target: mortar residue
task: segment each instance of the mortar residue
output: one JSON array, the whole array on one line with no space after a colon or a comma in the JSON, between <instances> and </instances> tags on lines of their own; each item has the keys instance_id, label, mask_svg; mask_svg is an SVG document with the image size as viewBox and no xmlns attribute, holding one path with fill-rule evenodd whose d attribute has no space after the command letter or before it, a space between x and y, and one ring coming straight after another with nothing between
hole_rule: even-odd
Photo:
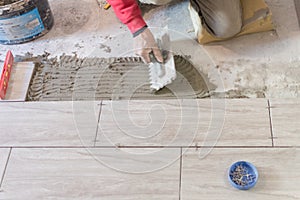
<instances>
[{"instance_id":1,"label":"mortar residue","mask_svg":"<svg viewBox=\"0 0 300 200\"><path fill-rule=\"evenodd\" d=\"M14 3L18 1L21 1L19 0L0 0L0 6L8 5Z\"/></svg>"},{"instance_id":2,"label":"mortar residue","mask_svg":"<svg viewBox=\"0 0 300 200\"><path fill-rule=\"evenodd\" d=\"M198 72L188 60L181 56L174 56L177 73L177 79L170 85L155 93L150 91L149 76L148 66L142 62L141 58L135 57L107 58L79 58L76 56L69 56L63 55L58 58L46 59L37 63L35 71L29 89L27 97L27 101L46 101L79 100L108 100L131 99L161 99L184 98L203 98L209 96L209 90L203 75Z\"/></svg>"}]
</instances>

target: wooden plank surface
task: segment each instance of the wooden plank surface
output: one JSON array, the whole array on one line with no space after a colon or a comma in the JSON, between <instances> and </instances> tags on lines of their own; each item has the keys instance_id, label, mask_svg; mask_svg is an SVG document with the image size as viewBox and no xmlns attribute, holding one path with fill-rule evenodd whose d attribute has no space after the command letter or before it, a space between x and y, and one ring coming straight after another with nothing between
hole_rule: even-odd
<instances>
[{"instance_id":1,"label":"wooden plank surface","mask_svg":"<svg viewBox=\"0 0 300 200\"><path fill-rule=\"evenodd\" d=\"M300 192L298 182L300 178L300 149L262 149L215 149L204 159L199 159L199 151L191 150L185 153L183 157L182 172L182 187L181 194L182 200L214 199L223 200L233 199L254 200L252 199L261 200L293 200L300 199ZM255 187L248 191L241 191L232 187L228 181L227 176L227 171L231 164L240 160L245 160L252 163L257 167L259 174L259 181Z\"/></svg>"},{"instance_id":2,"label":"wooden plank surface","mask_svg":"<svg viewBox=\"0 0 300 200\"><path fill-rule=\"evenodd\" d=\"M11 147L20 146L65 146L88 146L93 145L96 133L98 118L99 114L100 102L28 102L24 103L14 102L2 102L0 105L0 146L13 146Z\"/></svg>"},{"instance_id":3,"label":"wooden plank surface","mask_svg":"<svg viewBox=\"0 0 300 200\"><path fill-rule=\"evenodd\" d=\"M0 195L0 199L12 199L16 200L27 199L84 199L119 200L162 199L178 199L179 191L179 175L180 171L179 160L168 164L167 158L180 157L180 149L174 149L158 156L148 155L136 157L132 148L131 154L125 156L115 149L102 149L94 150L92 154L86 149L13 149L9 164ZM141 172L138 174L133 174L129 171ZM141 153L141 150L137 150L137 154ZM157 168L160 163L163 167ZM125 170L130 168L130 171Z\"/></svg>"},{"instance_id":4,"label":"wooden plank surface","mask_svg":"<svg viewBox=\"0 0 300 200\"><path fill-rule=\"evenodd\" d=\"M300 119L299 121L300 115L300 99L271 99L270 102L272 108L271 111L273 129L274 141L274 145L277 146L300 146Z\"/></svg>"},{"instance_id":5,"label":"wooden plank surface","mask_svg":"<svg viewBox=\"0 0 300 200\"><path fill-rule=\"evenodd\" d=\"M269 118L267 106L267 100L263 99L240 100L227 100L219 99L215 100L205 99L199 100L179 100L157 101L103 101L101 116L98 131L97 146L196 146L271 146L271 136Z\"/></svg>"},{"instance_id":6,"label":"wooden plank surface","mask_svg":"<svg viewBox=\"0 0 300 200\"><path fill-rule=\"evenodd\" d=\"M15 63L12 69L12 71L6 96L4 101L25 101L26 99L28 89L35 65L31 62L17 62L19 63Z\"/></svg>"}]
</instances>

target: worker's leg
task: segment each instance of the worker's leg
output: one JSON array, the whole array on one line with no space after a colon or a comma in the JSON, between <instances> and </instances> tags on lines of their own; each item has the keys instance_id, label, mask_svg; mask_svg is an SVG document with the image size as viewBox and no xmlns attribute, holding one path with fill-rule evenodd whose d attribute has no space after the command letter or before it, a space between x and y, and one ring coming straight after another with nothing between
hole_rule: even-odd
<instances>
[{"instance_id":1,"label":"worker's leg","mask_svg":"<svg viewBox=\"0 0 300 200\"><path fill-rule=\"evenodd\" d=\"M142 3L149 4L159 5L163 5L171 2L172 1L174 0L138 0Z\"/></svg>"},{"instance_id":2,"label":"worker's leg","mask_svg":"<svg viewBox=\"0 0 300 200\"><path fill-rule=\"evenodd\" d=\"M222 38L228 38L232 37L241 31L242 23L242 11L241 4L240 0L191 0L192 7L197 9L196 10L200 16L207 29L213 34L217 37Z\"/></svg>"}]
</instances>

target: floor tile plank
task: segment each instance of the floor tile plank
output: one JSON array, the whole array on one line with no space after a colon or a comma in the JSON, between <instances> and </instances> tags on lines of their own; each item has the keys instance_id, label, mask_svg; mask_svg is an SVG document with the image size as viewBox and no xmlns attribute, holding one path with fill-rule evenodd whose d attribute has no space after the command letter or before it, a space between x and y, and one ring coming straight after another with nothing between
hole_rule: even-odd
<instances>
[{"instance_id":1,"label":"floor tile plank","mask_svg":"<svg viewBox=\"0 0 300 200\"><path fill-rule=\"evenodd\" d=\"M263 99L239 100L205 99L199 100L179 100L157 101L104 101L102 109L98 132L98 136L96 145L101 146L196 146L272 146L269 118L267 106L267 100Z\"/></svg>"},{"instance_id":2,"label":"floor tile plank","mask_svg":"<svg viewBox=\"0 0 300 200\"><path fill-rule=\"evenodd\" d=\"M299 121L300 115L300 99L271 99L270 102L271 108L272 124L273 128L274 144L276 146L300 146L300 119Z\"/></svg>"},{"instance_id":3,"label":"floor tile plank","mask_svg":"<svg viewBox=\"0 0 300 200\"><path fill-rule=\"evenodd\" d=\"M180 149L165 150L158 150L162 153L151 154L158 149L137 150L131 149L129 154L125 150L111 149L85 149L13 149L10 161L5 179L3 183L3 191L0 195L0 199L80 199L102 199L100 200L126 199L130 200L135 199L178 199L179 191L179 165Z\"/></svg>"},{"instance_id":4,"label":"floor tile plank","mask_svg":"<svg viewBox=\"0 0 300 200\"><path fill-rule=\"evenodd\" d=\"M32 75L34 71L35 66L33 62L19 62L15 63L12 69L10 78L6 95L4 100L2 101L25 101L26 99L28 89Z\"/></svg>"},{"instance_id":5,"label":"floor tile plank","mask_svg":"<svg viewBox=\"0 0 300 200\"><path fill-rule=\"evenodd\" d=\"M1 149L0 150L0 184L2 179L2 178L5 171L5 169L7 162L10 150L11 149L5 148ZM0 190L1 192L1 187Z\"/></svg>"},{"instance_id":6,"label":"floor tile plank","mask_svg":"<svg viewBox=\"0 0 300 200\"><path fill-rule=\"evenodd\" d=\"M199 151L191 150L185 153L183 157L182 184L182 193L181 195L183 200L210 199L214 199L223 200L232 199L236 200L240 199L249 200L255 199L260 200L282 200L280 199L291 200L300 199L299 185L296 184L300 177L300 149L274 149L270 148L266 149L253 149L215 149L207 156L203 159L199 159ZM227 171L233 162L244 160L252 163L257 167L259 174L259 181L255 187L248 191L241 191L236 189L231 186L227 178Z\"/></svg>"},{"instance_id":7,"label":"floor tile plank","mask_svg":"<svg viewBox=\"0 0 300 200\"><path fill-rule=\"evenodd\" d=\"M95 138L100 106L100 102L27 102L23 103L17 102L2 102L0 105L0 146L62 146L79 146L92 145Z\"/></svg>"}]
</instances>

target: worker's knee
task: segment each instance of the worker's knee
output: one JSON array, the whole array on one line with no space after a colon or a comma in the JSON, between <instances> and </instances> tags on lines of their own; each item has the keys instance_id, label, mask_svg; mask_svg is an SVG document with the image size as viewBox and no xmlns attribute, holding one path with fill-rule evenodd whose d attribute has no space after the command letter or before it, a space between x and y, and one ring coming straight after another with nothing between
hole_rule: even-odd
<instances>
[{"instance_id":1,"label":"worker's knee","mask_svg":"<svg viewBox=\"0 0 300 200\"><path fill-rule=\"evenodd\" d=\"M238 13L235 17L232 13L219 12L221 13L214 13L217 14L213 17L214 19L214 24L209 27L215 36L219 38L229 38L234 36L240 32L242 27L242 21L241 14Z\"/></svg>"},{"instance_id":2,"label":"worker's knee","mask_svg":"<svg viewBox=\"0 0 300 200\"><path fill-rule=\"evenodd\" d=\"M161 5L162 5L170 3L170 2L174 0L138 0L142 3L148 4Z\"/></svg>"},{"instance_id":3,"label":"worker's knee","mask_svg":"<svg viewBox=\"0 0 300 200\"><path fill-rule=\"evenodd\" d=\"M209 27L212 32L216 37L223 38L229 38L234 36L240 32L242 27L242 8L240 0L206 0L201 4L204 4L200 7L203 12L203 16L207 26Z\"/></svg>"}]
</instances>

